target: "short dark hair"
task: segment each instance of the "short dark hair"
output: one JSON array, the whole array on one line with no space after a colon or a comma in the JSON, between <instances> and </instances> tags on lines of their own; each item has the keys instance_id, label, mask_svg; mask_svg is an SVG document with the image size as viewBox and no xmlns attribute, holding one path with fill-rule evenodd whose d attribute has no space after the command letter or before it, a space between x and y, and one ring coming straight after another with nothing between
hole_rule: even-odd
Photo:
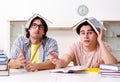
<instances>
[{"instance_id":1,"label":"short dark hair","mask_svg":"<svg viewBox=\"0 0 120 82\"><path fill-rule=\"evenodd\" d=\"M92 26L86 21L87 22L84 22L78 26L76 30L77 34L80 34L80 30L82 26L84 26L89 25L95 33L96 33Z\"/></svg>"},{"instance_id":2,"label":"short dark hair","mask_svg":"<svg viewBox=\"0 0 120 82\"><path fill-rule=\"evenodd\" d=\"M24 29L26 30L26 37L29 38L30 36L30 34L28 30L30 29L34 21L34 20L39 19L44 27L44 34L42 38L44 39L48 36L46 36L48 30L48 26L46 22L41 18L37 16L38 17L36 17L33 19L32 20L30 23L29 28Z\"/></svg>"}]
</instances>

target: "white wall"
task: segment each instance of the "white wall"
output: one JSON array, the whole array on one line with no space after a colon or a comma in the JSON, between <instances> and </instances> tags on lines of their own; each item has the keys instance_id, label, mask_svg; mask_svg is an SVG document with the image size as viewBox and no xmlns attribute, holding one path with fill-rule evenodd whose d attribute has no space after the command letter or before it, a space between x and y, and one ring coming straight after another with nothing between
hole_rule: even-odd
<instances>
[{"instance_id":1,"label":"white wall","mask_svg":"<svg viewBox=\"0 0 120 82\"><path fill-rule=\"evenodd\" d=\"M59 51L60 51L59 54L62 55L65 51L68 45L69 45L74 42L79 40L79 36L75 31L71 30L49 30L47 34L47 36L51 37L57 40Z\"/></svg>"},{"instance_id":2,"label":"white wall","mask_svg":"<svg viewBox=\"0 0 120 82\"><path fill-rule=\"evenodd\" d=\"M10 30L9 26L10 28L9 22L3 19L0 19L0 50L4 50L5 54L9 54L10 47L9 42L10 44L10 33L9 28Z\"/></svg>"},{"instance_id":3,"label":"white wall","mask_svg":"<svg viewBox=\"0 0 120 82\"><path fill-rule=\"evenodd\" d=\"M119 6L120 0L87 0L2 0L4 1L0 1L0 6L1 14L0 12L1 17L6 18L8 19L6 20L25 20L29 18L33 13L40 13L40 14L53 22L53 25L51 26L67 27L65 26L70 27L76 23L79 19L84 18L80 16L79 16L77 12L77 7L78 9L79 5L83 4L89 7L89 12L87 16L84 17L92 16L93 16L101 20L120 20L120 10Z\"/></svg>"},{"instance_id":4,"label":"white wall","mask_svg":"<svg viewBox=\"0 0 120 82\"><path fill-rule=\"evenodd\" d=\"M48 25L51 27L71 27L77 23L80 20L85 17L88 17L93 16L99 19L100 20L120 20L120 4L119 6L120 0L1 0L0 3L0 27L1 25L0 36L1 40L0 41L0 49L4 49L6 53L9 53L10 40L9 33L10 35L10 30L9 21L12 20L26 20L32 15L35 13L39 13L40 14L46 18L53 22L53 24ZM89 14L83 17L82 17L78 15L77 10L78 6L82 4L88 6L89 10Z\"/></svg>"}]
</instances>

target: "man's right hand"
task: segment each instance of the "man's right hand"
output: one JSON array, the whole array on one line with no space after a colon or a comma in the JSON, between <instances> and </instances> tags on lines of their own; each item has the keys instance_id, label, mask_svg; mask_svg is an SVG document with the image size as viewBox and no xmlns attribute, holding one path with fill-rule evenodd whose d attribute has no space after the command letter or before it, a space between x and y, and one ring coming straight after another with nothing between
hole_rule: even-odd
<instances>
[{"instance_id":1,"label":"man's right hand","mask_svg":"<svg viewBox=\"0 0 120 82\"><path fill-rule=\"evenodd\" d=\"M8 64L10 68L16 69L22 67L20 66L24 66L26 61L24 57L23 50L24 49L20 49L20 53L18 55L17 59L11 59Z\"/></svg>"},{"instance_id":2,"label":"man's right hand","mask_svg":"<svg viewBox=\"0 0 120 82\"><path fill-rule=\"evenodd\" d=\"M63 66L62 61L63 60L59 59L58 55L50 51L47 53L51 56L50 61L57 66L54 67L58 68L61 68Z\"/></svg>"},{"instance_id":3,"label":"man's right hand","mask_svg":"<svg viewBox=\"0 0 120 82\"><path fill-rule=\"evenodd\" d=\"M20 49L20 53L18 55L17 59L11 59L8 64L10 68L17 69L21 67L22 65L24 68L25 63L26 65L26 60L25 60L23 52L23 49Z\"/></svg>"},{"instance_id":4,"label":"man's right hand","mask_svg":"<svg viewBox=\"0 0 120 82\"><path fill-rule=\"evenodd\" d=\"M50 59L51 62L56 65L59 60L58 56L56 56L58 55L50 51L47 53L51 56Z\"/></svg>"},{"instance_id":5,"label":"man's right hand","mask_svg":"<svg viewBox=\"0 0 120 82\"><path fill-rule=\"evenodd\" d=\"M22 48L21 47L20 52L17 58L17 59L20 64L20 66L24 66L26 62L26 61L24 57L24 52Z\"/></svg>"}]
</instances>

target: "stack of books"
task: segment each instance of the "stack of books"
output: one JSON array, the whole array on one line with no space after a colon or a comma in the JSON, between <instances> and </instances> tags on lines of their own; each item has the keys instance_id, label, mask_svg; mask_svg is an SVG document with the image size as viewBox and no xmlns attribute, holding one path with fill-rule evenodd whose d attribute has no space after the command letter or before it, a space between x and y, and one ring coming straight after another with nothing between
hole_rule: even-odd
<instances>
[{"instance_id":1,"label":"stack of books","mask_svg":"<svg viewBox=\"0 0 120 82\"><path fill-rule=\"evenodd\" d=\"M8 61L8 57L4 54L0 54L0 76L9 76L9 72Z\"/></svg>"},{"instance_id":2,"label":"stack of books","mask_svg":"<svg viewBox=\"0 0 120 82\"><path fill-rule=\"evenodd\" d=\"M120 77L120 64L101 64L100 67L100 73L102 77Z\"/></svg>"}]
</instances>

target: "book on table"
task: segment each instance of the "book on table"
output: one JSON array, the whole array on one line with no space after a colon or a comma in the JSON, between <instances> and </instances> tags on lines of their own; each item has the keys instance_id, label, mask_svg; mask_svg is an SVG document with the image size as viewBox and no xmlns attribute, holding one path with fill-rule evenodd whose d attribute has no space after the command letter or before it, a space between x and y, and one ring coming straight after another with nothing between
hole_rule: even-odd
<instances>
[{"instance_id":1,"label":"book on table","mask_svg":"<svg viewBox=\"0 0 120 82\"><path fill-rule=\"evenodd\" d=\"M0 54L0 62L7 62L8 58L5 54Z\"/></svg>"},{"instance_id":2,"label":"book on table","mask_svg":"<svg viewBox=\"0 0 120 82\"><path fill-rule=\"evenodd\" d=\"M8 63L8 59L7 55L3 54L0 54L0 76L9 76L9 70Z\"/></svg>"},{"instance_id":3,"label":"book on table","mask_svg":"<svg viewBox=\"0 0 120 82\"><path fill-rule=\"evenodd\" d=\"M6 62L0 62L0 70L6 70L8 67L8 63Z\"/></svg>"},{"instance_id":4,"label":"book on table","mask_svg":"<svg viewBox=\"0 0 120 82\"><path fill-rule=\"evenodd\" d=\"M86 70L87 68L83 66L68 66L70 67L63 68L59 68L50 70L50 72L57 73L73 73Z\"/></svg>"},{"instance_id":5,"label":"book on table","mask_svg":"<svg viewBox=\"0 0 120 82\"><path fill-rule=\"evenodd\" d=\"M115 75L105 74L101 74L101 77L105 77L112 78L120 78L120 75Z\"/></svg>"},{"instance_id":6,"label":"book on table","mask_svg":"<svg viewBox=\"0 0 120 82\"><path fill-rule=\"evenodd\" d=\"M100 73L120 73L120 71L116 70L104 69L100 69Z\"/></svg>"},{"instance_id":7,"label":"book on table","mask_svg":"<svg viewBox=\"0 0 120 82\"><path fill-rule=\"evenodd\" d=\"M100 69L106 69L111 70L120 71L120 64L100 64Z\"/></svg>"},{"instance_id":8,"label":"book on table","mask_svg":"<svg viewBox=\"0 0 120 82\"><path fill-rule=\"evenodd\" d=\"M7 66L8 62L8 57L6 55L2 54L0 54L0 70L6 70L8 65Z\"/></svg>"},{"instance_id":9,"label":"book on table","mask_svg":"<svg viewBox=\"0 0 120 82\"><path fill-rule=\"evenodd\" d=\"M100 27L104 28L105 31L106 29L97 19L93 17L88 17L90 18L85 18L79 22L74 26L72 27L74 27L73 30L77 29L77 27L85 22L88 22L93 28L97 34L100 32Z\"/></svg>"},{"instance_id":10,"label":"book on table","mask_svg":"<svg viewBox=\"0 0 120 82\"><path fill-rule=\"evenodd\" d=\"M10 72L9 74L9 68L5 69L7 70L0 70L0 76L9 76Z\"/></svg>"},{"instance_id":11,"label":"book on table","mask_svg":"<svg viewBox=\"0 0 120 82\"><path fill-rule=\"evenodd\" d=\"M100 74L108 74L113 75L111 74L116 75L120 75L120 71L112 70L105 69L101 69L100 72Z\"/></svg>"},{"instance_id":12,"label":"book on table","mask_svg":"<svg viewBox=\"0 0 120 82\"><path fill-rule=\"evenodd\" d=\"M120 71L108 70L103 70L101 71L100 72L101 76L104 77L120 77Z\"/></svg>"}]
</instances>

